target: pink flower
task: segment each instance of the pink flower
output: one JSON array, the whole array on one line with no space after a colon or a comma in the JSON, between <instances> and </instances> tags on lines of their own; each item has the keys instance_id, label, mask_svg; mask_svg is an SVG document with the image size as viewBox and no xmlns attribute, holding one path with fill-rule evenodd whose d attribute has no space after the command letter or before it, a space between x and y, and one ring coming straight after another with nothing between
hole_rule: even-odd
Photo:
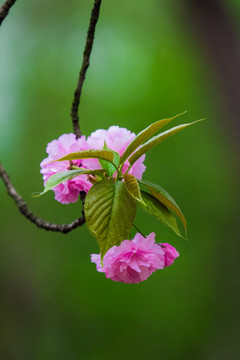
<instances>
[{"instance_id":1,"label":"pink flower","mask_svg":"<svg viewBox=\"0 0 240 360\"><path fill-rule=\"evenodd\" d=\"M86 143L88 149L102 149L104 145L104 141L109 148L117 152L122 156L125 150L129 144L136 136L136 135L125 128L121 128L117 126L112 126L107 130L99 129L94 132L87 138ZM144 155L136 161L133 165L129 171L129 173L135 176L136 178L141 179L142 175L146 168L143 162L146 156ZM89 159L82 162L90 169L96 169L101 167L97 159ZM127 170L129 166L129 162L127 160L124 164L122 169L123 173Z\"/></svg>"},{"instance_id":2,"label":"pink flower","mask_svg":"<svg viewBox=\"0 0 240 360\"><path fill-rule=\"evenodd\" d=\"M177 257L179 257L179 253L178 252L174 247L167 243L163 243L159 244L161 245L165 253L165 262L164 266L166 267L172 265L172 264Z\"/></svg>"},{"instance_id":3,"label":"pink flower","mask_svg":"<svg viewBox=\"0 0 240 360\"><path fill-rule=\"evenodd\" d=\"M70 165L69 161L65 161L48 163L56 159L58 159L72 152L76 152L78 151L85 150L85 137L81 137L80 139L76 139L74 134L70 133L71 134L65 134L61 136L56 140L51 141L48 145L46 151L50 155L42 161L40 165L41 167L41 172L43 175L44 185L49 177L54 174L60 172L68 170ZM52 189L55 193L55 199L60 202L64 204L72 203L77 201L80 191L88 192L92 184L88 179L87 175L81 175L74 178L56 186ZM74 166L75 165L84 167L79 159L73 162Z\"/></svg>"},{"instance_id":4,"label":"pink flower","mask_svg":"<svg viewBox=\"0 0 240 360\"><path fill-rule=\"evenodd\" d=\"M98 272L104 272L107 278L110 278L114 281L118 281L126 283L138 283L148 278L152 273L158 269L163 269L165 264L164 249L155 242L155 233L152 233L145 238L139 233L137 233L133 240L124 240L118 247L114 246L108 250L103 259L103 267L101 264L101 256L96 254L91 254L91 261L96 263Z\"/></svg>"}]
</instances>

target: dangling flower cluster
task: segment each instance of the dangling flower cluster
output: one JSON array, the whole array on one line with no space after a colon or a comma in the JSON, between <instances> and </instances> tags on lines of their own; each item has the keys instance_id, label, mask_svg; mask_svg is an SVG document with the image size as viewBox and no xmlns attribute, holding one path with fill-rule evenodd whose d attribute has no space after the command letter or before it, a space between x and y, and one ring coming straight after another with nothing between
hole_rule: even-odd
<instances>
[{"instance_id":1,"label":"dangling flower cluster","mask_svg":"<svg viewBox=\"0 0 240 360\"><path fill-rule=\"evenodd\" d=\"M155 243L155 233L150 234L146 238L139 233L137 233L133 240L125 240L118 246L114 246L108 250L103 259L103 266L101 263L101 254L91 254L91 261L95 263L99 272L105 273L106 277L118 282L131 283L138 283L145 280L154 272L158 269L163 269L163 268L171 265L179 254L174 247L166 243L160 244Z\"/></svg>"},{"instance_id":2,"label":"dangling flower cluster","mask_svg":"<svg viewBox=\"0 0 240 360\"><path fill-rule=\"evenodd\" d=\"M79 139L76 139L75 135L71 133L62 135L56 140L51 141L48 145L46 151L48 153L48 157L43 160L40 165L43 176L44 184L46 184L47 180L54 174L62 172L70 169L69 165L69 161L54 161L70 153L92 149L102 149L105 143L110 149L115 151L122 155L131 141L137 136L128 130L117 126L112 126L107 130L100 129L94 132L85 140L85 136L83 136ZM85 191L87 194L92 185L87 175L80 175L55 186L52 190L54 191L56 200L64 204L74 203L78 200L80 191ZM98 159L85 159L83 160L75 160L71 161L72 165L75 165L84 169L100 169L101 167ZM145 158L144 154L132 167L129 172L137 178L141 179L142 175L146 168L143 162ZM129 163L127 160L123 166L123 173L128 169Z\"/></svg>"}]
</instances>

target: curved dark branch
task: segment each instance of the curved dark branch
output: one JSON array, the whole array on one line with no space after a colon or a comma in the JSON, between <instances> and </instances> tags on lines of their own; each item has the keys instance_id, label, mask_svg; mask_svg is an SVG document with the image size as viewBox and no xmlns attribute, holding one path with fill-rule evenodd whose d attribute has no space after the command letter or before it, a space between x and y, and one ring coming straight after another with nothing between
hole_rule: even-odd
<instances>
[{"instance_id":1,"label":"curved dark branch","mask_svg":"<svg viewBox=\"0 0 240 360\"><path fill-rule=\"evenodd\" d=\"M71 110L71 115L73 126L73 130L77 138L81 137L81 133L79 123L78 108L79 108L81 92L87 69L90 63L89 61L94 39L95 30L99 15L101 3L102 0L95 0L91 15L89 27L88 29L85 47L83 55L83 60L76 89L74 93L74 97ZM47 222L33 214L27 204L17 192L13 186L7 173L0 162L0 177L2 178L7 190L9 196L13 199L19 210L24 216L38 227L46 230L58 232L67 233L78 227L83 225L85 221L84 211L82 209L82 216L74 221L70 224L64 224L60 225ZM0 25L7 15L11 7L17 0L6 0L0 8ZM80 192L80 195L83 206L84 204L85 196L85 192Z\"/></svg>"},{"instance_id":2,"label":"curved dark branch","mask_svg":"<svg viewBox=\"0 0 240 360\"><path fill-rule=\"evenodd\" d=\"M10 9L14 4L17 1L15 0L5 0L5 2L1 5L0 10L0 24L1 26L2 22L8 14L8 13Z\"/></svg>"},{"instance_id":3,"label":"curved dark branch","mask_svg":"<svg viewBox=\"0 0 240 360\"><path fill-rule=\"evenodd\" d=\"M86 41L85 47L83 55L83 60L76 89L75 88L73 103L72 101L71 115L73 126L73 130L77 138L81 138L81 132L79 122L79 118L78 111L82 89L87 70L89 66L90 62L89 61L94 39L95 29L99 16L100 8L102 0L95 0L91 15Z\"/></svg>"},{"instance_id":4,"label":"curved dark branch","mask_svg":"<svg viewBox=\"0 0 240 360\"><path fill-rule=\"evenodd\" d=\"M26 203L22 198L17 192L11 183L10 179L7 173L0 162L0 177L2 178L7 190L9 196L13 199L19 210L27 219L34 223L38 227L50 231L61 232L65 234L84 224L85 220L84 212L82 210L82 216L78 219L69 224L63 224L61 225L57 224L53 224L43 220L43 219L39 218L31 211ZM85 198L85 193L81 192L80 194L83 205Z\"/></svg>"}]
</instances>

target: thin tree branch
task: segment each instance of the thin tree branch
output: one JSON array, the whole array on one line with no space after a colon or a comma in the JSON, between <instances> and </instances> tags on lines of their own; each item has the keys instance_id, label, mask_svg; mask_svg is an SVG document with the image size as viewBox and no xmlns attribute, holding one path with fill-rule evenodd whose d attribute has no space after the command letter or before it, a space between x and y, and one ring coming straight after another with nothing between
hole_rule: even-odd
<instances>
[{"instance_id":1,"label":"thin tree branch","mask_svg":"<svg viewBox=\"0 0 240 360\"><path fill-rule=\"evenodd\" d=\"M81 137L81 133L79 123L78 108L79 108L81 92L87 69L90 63L89 61L94 39L95 30L99 15L101 3L102 0L95 0L91 15L89 27L88 29L85 47L83 55L83 60L76 89L74 93L74 98L72 103L71 114L73 126L73 130L77 138ZM47 222L33 214L27 204L17 192L11 183L9 176L3 167L0 162L0 175L6 187L9 196L13 199L19 210L24 216L38 227L47 230L58 232L67 233L78 227L83 225L85 221L84 211L82 209L82 216L74 221L70 224L64 224L60 225ZM6 0L0 8L0 25L9 12L9 10L16 0ZM85 196L86 196L85 192L80 192L80 197L84 207Z\"/></svg>"},{"instance_id":2,"label":"thin tree branch","mask_svg":"<svg viewBox=\"0 0 240 360\"><path fill-rule=\"evenodd\" d=\"M2 22L8 14L8 13L10 9L14 4L17 1L15 0L5 0L5 2L1 5L0 10L0 24L1 26Z\"/></svg>"},{"instance_id":3,"label":"thin tree branch","mask_svg":"<svg viewBox=\"0 0 240 360\"><path fill-rule=\"evenodd\" d=\"M49 222L43 220L32 213L27 204L17 192L11 183L9 176L0 162L0 175L6 187L9 196L13 199L19 210L27 219L34 223L38 227L50 231L61 232L65 234L84 224L85 222L85 217L82 209L82 216L78 219L69 224L63 224L61 225L57 224L53 224ZM85 196L85 192L81 192L80 194L83 205L84 204Z\"/></svg>"},{"instance_id":4,"label":"thin tree branch","mask_svg":"<svg viewBox=\"0 0 240 360\"><path fill-rule=\"evenodd\" d=\"M75 88L73 103L72 101L71 115L73 126L73 130L77 138L81 138L81 132L79 124L79 118L78 111L82 89L87 70L89 66L90 62L89 61L94 39L95 28L99 17L100 8L102 0L95 0L91 15L86 41L85 47L83 55L83 60L76 89Z\"/></svg>"}]
</instances>

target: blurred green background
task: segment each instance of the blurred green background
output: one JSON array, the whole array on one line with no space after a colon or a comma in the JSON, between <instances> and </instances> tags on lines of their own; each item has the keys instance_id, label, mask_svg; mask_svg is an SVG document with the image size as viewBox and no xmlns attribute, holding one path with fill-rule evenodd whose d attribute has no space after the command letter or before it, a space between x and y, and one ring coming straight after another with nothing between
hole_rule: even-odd
<instances>
[{"instance_id":1,"label":"blurred green background","mask_svg":"<svg viewBox=\"0 0 240 360\"><path fill-rule=\"evenodd\" d=\"M137 223L145 233L156 232L158 241L171 243L179 250L180 256L172 267L155 273L146 281L137 285L116 284L96 271L95 265L90 262L90 254L99 252L98 246L85 226L66 235L40 230L21 215L0 180L0 240L0 359L26 360L75 359L93 360L124 359L128 360L141 359L187 360L198 359L239 359L239 292L239 257L238 224L237 141L240 82L239 71L239 35L240 1L155 0L103 1L90 66L84 87L80 109L81 129L86 136L96 129L119 125L137 133L152 122L188 110L187 114L175 124L207 117L207 121L190 128L171 138L147 154L144 178L162 185L179 203L188 221L190 242L177 238L170 230L140 211L137 216ZM1 86L0 151L1 161L8 172L15 187L37 215L52 222L68 223L81 215L81 204L63 205L55 201L52 192L39 199L33 199L30 194L43 188L39 164L46 155L45 151L47 143L72 130L70 109L81 61L92 1L23 0L16 3L0 28L0 78Z\"/></svg>"}]
</instances>

